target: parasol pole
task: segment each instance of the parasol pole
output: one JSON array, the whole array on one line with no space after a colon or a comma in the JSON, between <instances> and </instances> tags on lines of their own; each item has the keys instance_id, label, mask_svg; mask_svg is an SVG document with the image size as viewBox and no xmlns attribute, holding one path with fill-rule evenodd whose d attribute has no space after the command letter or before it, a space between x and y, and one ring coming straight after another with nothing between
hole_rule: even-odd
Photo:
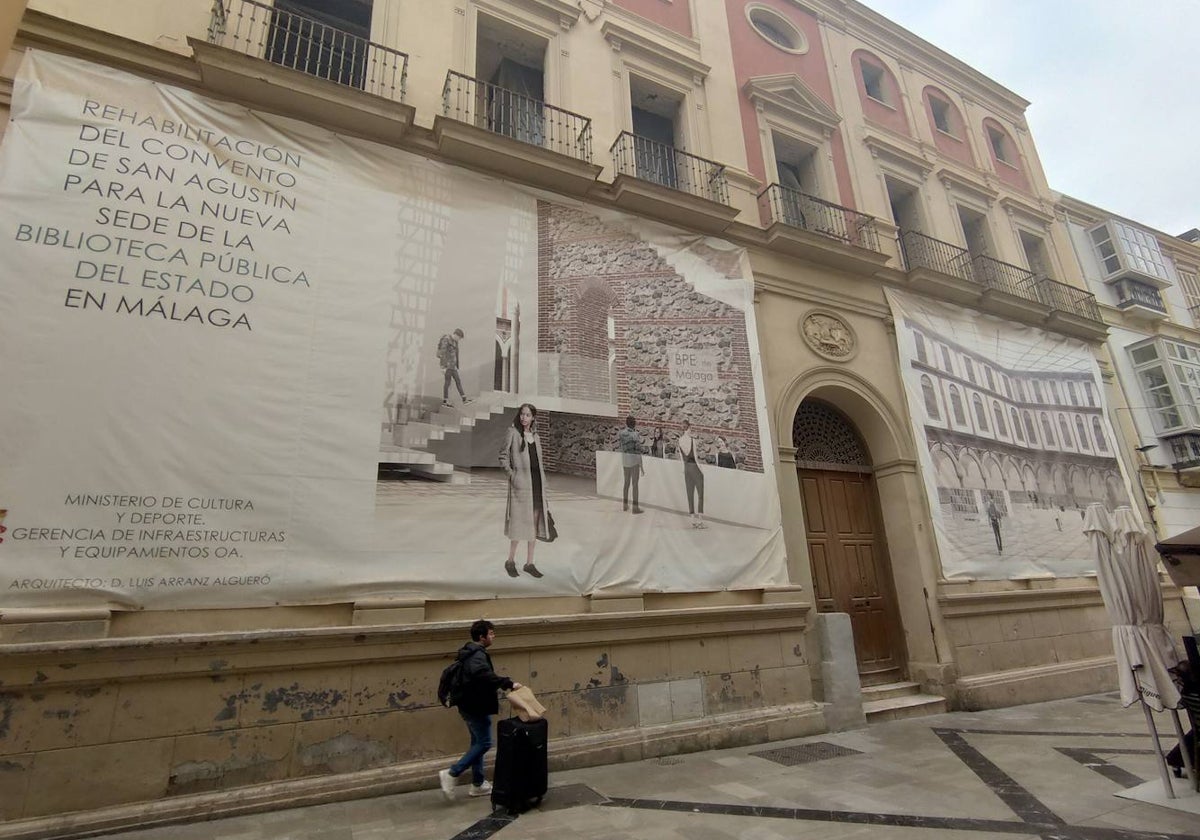
<instances>
[{"instance_id":1,"label":"parasol pole","mask_svg":"<svg viewBox=\"0 0 1200 840\"><path fill-rule=\"evenodd\" d=\"M1186 742L1178 711L1177 709L1170 709L1171 714L1178 741L1182 759L1187 773L1187 776L1194 784L1196 779L1196 769L1193 765L1191 751L1186 748Z\"/></svg>"},{"instance_id":2,"label":"parasol pole","mask_svg":"<svg viewBox=\"0 0 1200 840\"><path fill-rule=\"evenodd\" d=\"M1138 678L1138 667L1131 668L1138 691L1139 703L1142 707L1145 716L1148 729L1153 739L1160 776L1168 799L1176 799L1171 781L1167 763L1163 752L1159 734L1155 725L1151 710L1143 695L1143 689Z\"/></svg>"}]
</instances>

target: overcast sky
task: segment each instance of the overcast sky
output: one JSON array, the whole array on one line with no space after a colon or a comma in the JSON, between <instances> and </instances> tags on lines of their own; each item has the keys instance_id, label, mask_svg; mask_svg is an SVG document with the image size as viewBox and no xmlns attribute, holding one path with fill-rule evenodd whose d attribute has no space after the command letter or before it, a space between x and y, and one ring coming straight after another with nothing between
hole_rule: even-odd
<instances>
[{"instance_id":1,"label":"overcast sky","mask_svg":"<svg viewBox=\"0 0 1200 840\"><path fill-rule=\"evenodd\" d=\"M862 0L868 6L1032 102L1026 115L1051 188L1175 236L1200 223L1200 0L1044 0Z\"/></svg>"}]
</instances>

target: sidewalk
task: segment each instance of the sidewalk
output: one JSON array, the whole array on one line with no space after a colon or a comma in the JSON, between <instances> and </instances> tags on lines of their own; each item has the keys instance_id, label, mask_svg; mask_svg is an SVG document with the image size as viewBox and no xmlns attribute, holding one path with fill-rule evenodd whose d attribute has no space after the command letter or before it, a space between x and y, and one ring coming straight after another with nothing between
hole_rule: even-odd
<instances>
[{"instance_id":1,"label":"sidewalk","mask_svg":"<svg viewBox=\"0 0 1200 840\"><path fill-rule=\"evenodd\" d=\"M1080 840L1164 840L1200 837L1200 796L1188 792L1186 781L1175 781L1185 811L1118 797L1114 794L1147 781L1150 793L1163 794L1140 709L1121 709L1115 693L979 713L955 713L883 723L851 732L555 773L543 807L519 817L492 816L489 802L468 798L464 787L450 804L435 790L111 835L122 840L480 840L561 840L567 838L698 840L801 838L864 838L952 840L1035 837ZM1171 744L1171 722L1166 714L1155 716L1166 745Z\"/></svg>"}]
</instances>

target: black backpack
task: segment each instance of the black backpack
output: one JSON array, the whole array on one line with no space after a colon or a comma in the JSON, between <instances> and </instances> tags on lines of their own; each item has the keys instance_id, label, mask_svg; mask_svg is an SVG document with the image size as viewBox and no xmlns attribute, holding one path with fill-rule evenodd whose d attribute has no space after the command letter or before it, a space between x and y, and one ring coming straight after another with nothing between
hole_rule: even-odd
<instances>
[{"instance_id":1,"label":"black backpack","mask_svg":"<svg viewBox=\"0 0 1200 840\"><path fill-rule=\"evenodd\" d=\"M439 703L443 706L448 708L458 704L467 680L465 661L457 657L453 662L444 669L439 680L437 695Z\"/></svg>"}]
</instances>

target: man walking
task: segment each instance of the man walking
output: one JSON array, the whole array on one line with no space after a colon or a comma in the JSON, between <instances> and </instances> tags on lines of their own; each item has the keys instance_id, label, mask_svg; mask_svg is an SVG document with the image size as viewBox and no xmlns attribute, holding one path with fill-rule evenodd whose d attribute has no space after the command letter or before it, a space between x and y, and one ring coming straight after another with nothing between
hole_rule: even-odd
<instances>
[{"instance_id":1,"label":"man walking","mask_svg":"<svg viewBox=\"0 0 1200 840\"><path fill-rule=\"evenodd\" d=\"M468 404L472 401L466 397L459 374L459 342L466 336L461 328L456 328L452 333L443 335L439 341L437 351L439 362L444 372L443 406L450 407L449 390L452 379L457 389L463 405Z\"/></svg>"},{"instance_id":2,"label":"man walking","mask_svg":"<svg viewBox=\"0 0 1200 840\"><path fill-rule=\"evenodd\" d=\"M494 624L481 618L472 624L470 630L471 642L464 644L456 655L464 670L463 686L456 704L470 735L469 747L460 760L449 768L439 771L439 782L446 799L452 799L457 778L469 768L472 775L472 785L469 796L489 796L493 786L485 779L483 758L492 745L491 716L499 712L498 689L510 690L520 688L520 684L507 677L496 674L487 649L495 640Z\"/></svg>"},{"instance_id":3,"label":"man walking","mask_svg":"<svg viewBox=\"0 0 1200 840\"><path fill-rule=\"evenodd\" d=\"M989 496L987 502L986 509L986 513L994 535L997 550L999 554L1003 554L1003 544L1000 526L1002 515L997 507L993 498Z\"/></svg>"},{"instance_id":4,"label":"man walking","mask_svg":"<svg viewBox=\"0 0 1200 840\"><path fill-rule=\"evenodd\" d=\"M634 416L627 416L625 427L618 432L618 448L621 453L624 476L623 493L623 510L629 511L630 490L632 486L633 514L643 513L639 506L639 493L638 488L640 475L645 473L642 461L642 445L640 433L636 429L636 422Z\"/></svg>"}]
</instances>

